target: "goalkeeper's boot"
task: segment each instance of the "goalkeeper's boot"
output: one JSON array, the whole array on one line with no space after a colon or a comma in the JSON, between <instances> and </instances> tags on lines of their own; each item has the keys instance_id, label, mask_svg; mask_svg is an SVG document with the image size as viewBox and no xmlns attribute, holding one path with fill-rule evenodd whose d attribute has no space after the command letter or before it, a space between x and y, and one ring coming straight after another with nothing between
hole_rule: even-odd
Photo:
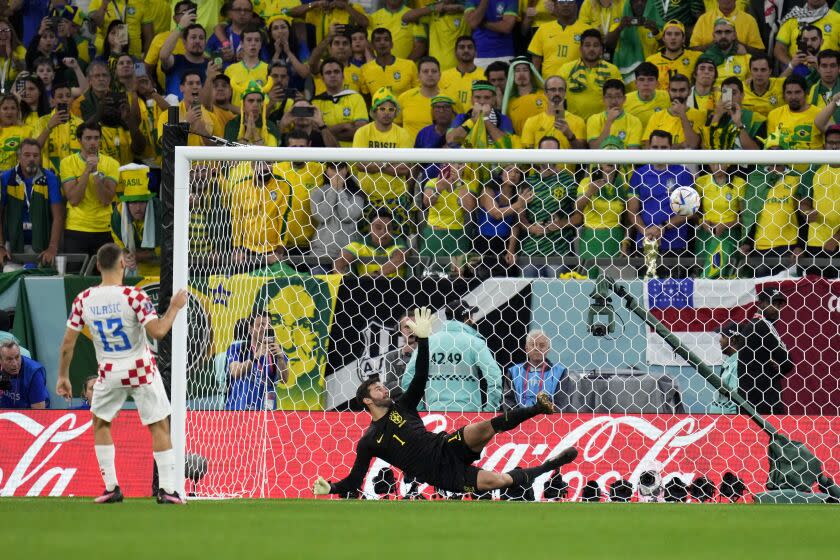
<instances>
[{"instance_id":1,"label":"goalkeeper's boot","mask_svg":"<svg viewBox=\"0 0 840 560\"><path fill-rule=\"evenodd\" d=\"M573 447L568 447L556 455L548 459L544 464L545 470L544 472L550 472L574 461L578 455L577 449Z\"/></svg>"},{"instance_id":2,"label":"goalkeeper's boot","mask_svg":"<svg viewBox=\"0 0 840 560\"><path fill-rule=\"evenodd\" d=\"M107 503L118 503L123 502L124 497L119 486L115 486L114 489L109 491L106 489L104 493L98 497L95 498L94 502L102 504Z\"/></svg>"},{"instance_id":3,"label":"goalkeeper's boot","mask_svg":"<svg viewBox=\"0 0 840 560\"><path fill-rule=\"evenodd\" d=\"M553 400L549 394L545 392L539 392L536 396L536 403L540 411L544 414L553 414L555 409L554 408Z\"/></svg>"},{"instance_id":4,"label":"goalkeeper's boot","mask_svg":"<svg viewBox=\"0 0 840 560\"><path fill-rule=\"evenodd\" d=\"M177 492L168 493L164 490L161 487L158 491L156 500L158 504L175 504L182 505L186 502L179 496Z\"/></svg>"}]
</instances>

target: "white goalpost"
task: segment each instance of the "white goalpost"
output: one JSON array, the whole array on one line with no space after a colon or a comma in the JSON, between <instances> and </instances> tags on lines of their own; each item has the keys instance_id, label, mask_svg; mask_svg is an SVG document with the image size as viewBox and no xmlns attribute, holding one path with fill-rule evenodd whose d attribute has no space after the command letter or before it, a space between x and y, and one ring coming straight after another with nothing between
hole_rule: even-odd
<instances>
[{"instance_id":1,"label":"white goalpost","mask_svg":"<svg viewBox=\"0 0 840 560\"><path fill-rule=\"evenodd\" d=\"M209 147L175 148L173 291L190 290L189 313L179 314L172 328L171 431L183 497L309 497L316 474L336 482L348 474L357 442L371 418L353 403L357 385L375 374L398 395L410 357L400 318L416 306L432 306L438 317L436 332L446 331L455 299L473 312L476 333L490 347L497 367L459 380L462 396L447 372L455 355L431 356L439 377L429 383L422 415L429 430L449 432L509 407L524 406L535 391L550 389L558 412L496 437L477 464L496 471L535 464L565 445L579 446L581 457L560 475L543 475L518 498L579 500L594 492L619 495L625 480L635 499L661 501L683 488L690 500L703 501L701 478L722 489L733 476L753 495L768 489L767 438L727 396L740 394L778 429L812 449L830 477L840 476L840 451L830 446L830 431L840 430L840 377L814 381L840 370L840 357L828 351L840 337L840 291L822 270L832 266L833 253L810 254L808 242L840 220L840 208L826 210L829 172L840 162L837 152L818 150L502 150ZM743 368L723 391L683 360L615 293L604 293L594 274L602 269L720 377L733 350L720 345L718 331L729 323L748 324L765 290L779 289L787 301L775 326L792 366L763 385ZM666 251L666 234L649 249L637 240L628 200L660 195L656 208L644 198L639 214L666 212L674 182L634 191L634 175L647 163L683 166L705 205L695 214L665 227L687 237L687 249ZM360 491L367 497L433 495L434 489L388 473L390 465L374 459ZM326 257L314 250L314 242L350 231L353 239ZM344 207L319 206L323 197L357 203L355 222L343 214ZM542 335L550 346L541 366L531 353ZM188 455L207 461L199 474L184 466ZM387 219L384 238L372 225L384 211ZM657 487L650 491L640 480L655 470ZM788 241L803 236L804 254ZM379 173L358 163L378 163ZM747 239L753 252L739 250ZM344 172L338 187L330 179ZM589 248L595 238L601 253Z\"/></svg>"}]
</instances>

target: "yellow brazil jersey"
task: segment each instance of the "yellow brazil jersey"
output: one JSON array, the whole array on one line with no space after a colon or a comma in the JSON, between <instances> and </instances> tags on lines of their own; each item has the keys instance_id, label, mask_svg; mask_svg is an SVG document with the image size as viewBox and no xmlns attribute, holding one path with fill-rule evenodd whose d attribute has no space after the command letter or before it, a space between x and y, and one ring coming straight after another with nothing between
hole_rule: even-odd
<instances>
[{"instance_id":1,"label":"yellow brazil jersey","mask_svg":"<svg viewBox=\"0 0 840 560\"><path fill-rule=\"evenodd\" d=\"M621 116L614 121L611 125L609 135L619 137L624 143L625 148L640 148L643 129L641 122L638 118L624 111ZM606 112L602 112L590 116L587 122L587 142L595 140L600 136L604 129L607 117Z\"/></svg>"},{"instance_id":2,"label":"yellow brazil jersey","mask_svg":"<svg viewBox=\"0 0 840 560\"><path fill-rule=\"evenodd\" d=\"M260 61L255 66L251 67L246 66L243 60L227 67L224 72L230 79L233 92L232 103L238 106L241 104L240 94L247 88L250 81L254 81L263 87L268 81L268 76L269 66L264 62Z\"/></svg>"},{"instance_id":3,"label":"yellow brazil jersey","mask_svg":"<svg viewBox=\"0 0 840 560\"><path fill-rule=\"evenodd\" d=\"M68 122L58 125L49 133L43 151L43 163L44 167L51 170L60 175L60 163L65 157L80 151L80 145L76 135L76 129L83 121L74 115L70 115ZM39 130L43 131L55 111L41 118Z\"/></svg>"},{"instance_id":4,"label":"yellow brazil jersey","mask_svg":"<svg viewBox=\"0 0 840 560\"><path fill-rule=\"evenodd\" d=\"M453 46L457 38L463 35L470 35L469 28L463 13L459 14L439 14L432 12L428 17L429 55L434 57L439 61L442 72L455 68L457 61Z\"/></svg>"},{"instance_id":5,"label":"yellow brazil jersey","mask_svg":"<svg viewBox=\"0 0 840 560\"><path fill-rule=\"evenodd\" d=\"M23 120L23 124L32 128L34 134L36 132L39 126L41 117L37 111L31 111Z\"/></svg>"},{"instance_id":6,"label":"yellow brazil jersey","mask_svg":"<svg viewBox=\"0 0 840 560\"><path fill-rule=\"evenodd\" d=\"M463 183L452 186L454 188L443 190L437 190L438 197L434 205L429 208L427 218L427 224L436 229L459 230L464 229L465 223L465 213L463 208L457 191L462 187ZM438 179L430 179L426 184L424 189L436 190Z\"/></svg>"},{"instance_id":7,"label":"yellow brazil jersey","mask_svg":"<svg viewBox=\"0 0 840 560\"><path fill-rule=\"evenodd\" d=\"M284 241L284 246L308 247L311 238L315 230L312 218L310 191L323 183L325 165L315 162L308 162L298 167L289 162L281 162L274 165L273 171L275 175L281 177L292 186L292 205L287 222L287 231Z\"/></svg>"},{"instance_id":8,"label":"yellow brazil jersey","mask_svg":"<svg viewBox=\"0 0 840 560\"><path fill-rule=\"evenodd\" d=\"M598 29L602 34L602 36L606 36L611 29L621 21L625 6L625 0L613 0L610 6L606 7L602 6L600 0L583 0L577 19L592 28Z\"/></svg>"},{"instance_id":9,"label":"yellow brazil jersey","mask_svg":"<svg viewBox=\"0 0 840 560\"><path fill-rule=\"evenodd\" d=\"M457 67L454 67L442 72L439 84L439 90L456 101L455 113L462 112L471 105L472 89L472 82L475 80L486 80L483 68L477 67L473 71L463 74L459 71Z\"/></svg>"},{"instance_id":10,"label":"yellow brazil jersey","mask_svg":"<svg viewBox=\"0 0 840 560\"><path fill-rule=\"evenodd\" d=\"M211 113L218 122L223 130L229 122L234 119L239 115L214 104L211 110ZM287 99L286 109L288 110L293 102L291 99ZM155 119L156 123L159 116Z\"/></svg>"},{"instance_id":11,"label":"yellow brazil jersey","mask_svg":"<svg viewBox=\"0 0 840 560\"><path fill-rule=\"evenodd\" d=\"M617 67L612 64L602 60L593 68L588 67L579 59L564 64L559 71L559 75L565 79L567 87L567 93L566 104L569 111L585 119L605 109L603 100L602 87L605 82L610 79L622 80L622 76Z\"/></svg>"},{"instance_id":12,"label":"yellow brazil jersey","mask_svg":"<svg viewBox=\"0 0 840 560\"><path fill-rule=\"evenodd\" d=\"M702 53L690 50L685 50L680 55L673 59L665 57L662 50L646 58L646 61L650 62L657 66L659 70L659 88L667 92L671 75L679 73L691 79L696 62Z\"/></svg>"},{"instance_id":13,"label":"yellow brazil jersey","mask_svg":"<svg viewBox=\"0 0 840 560\"><path fill-rule=\"evenodd\" d=\"M583 212L583 225L590 229L611 229L619 226L621 222L621 217L625 210L625 198L620 192L616 192L616 187L611 184L605 184L590 200L589 204ZM591 182L590 177L586 177L581 180L578 191L581 195L585 192Z\"/></svg>"},{"instance_id":14,"label":"yellow brazil jersey","mask_svg":"<svg viewBox=\"0 0 840 560\"><path fill-rule=\"evenodd\" d=\"M507 114L511 120L516 134L521 136L526 121L531 117L545 111L548 102L543 90L537 92L514 98L509 101L506 115Z\"/></svg>"},{"instance_id":15,"label":"yellow brazil jersey","mask_svg":"<svg viewBox=\"0 0 840 560\"><path fill-rule=\"evenodd\" d=\"M146 54L144 62L147 65L156 67L157 80L159 84L166 84L166 76L160 65L160 50L171 32L167 31L158 34L154 37ZM173 55L180 54L185 54L185 49L182 37L180 35L172 52Z\"/></svg>"},{"instance_id":16,"label":"yellow brazil jersey","mask_svg":"<svg viewBox=\"0 0 840 560\"><path fill-rule=\"evenodd\" d=\"M544 112L528 118L524 126L521 137L521 141L524 148L535 148L543 137L547 136L556 138L559 140L561 148L567 149L571 146L565 135L558 130L554 128L555 117ZM563 115L570 129L577 139L584 140L586 136L586 125L584 120L580 117L568 111Z\"/></svg>"},{"instance_id":17,"label":"yellow brazil jersey","mask_svg":"<svg viewBox=\"0 0 840 560\"><path fill-rule=\"evenodd\" d=\"M398 11L393 12L384 7L370 14L368 27L369 33L378 28L386 28L391 32L393 43L392 54L399 58L407 59L413 51L415 38L425 39L425 31L422 25L404 23L402 19L403 15L411 10L407 5L403 4Z\"/></svg>"},{"instance_id":18,"label":"yellow brazil jersey","mask_svg":"<svg viewBox=\"0 0 840 560\"><path fill-rule=\"evenodd\" d=\"M283 240L285 236L293 198L293 190L290 184L279 177L272 177L256 185L253 179L253 170L251 162L242 162L232 169L227 180L219 182L230 214L231 222L232 245L260 254L270 253L283 246Z\"/></svg>"},{"instance_id":19,"label":"yellow brazil jersey","mask_svg":"<svg viewBox=\"0 0 840 560\"><path fill-rule=\"evenodd\" d=\"M822 50L833 49L837 49L840 42L840 14L830 8L824 17L812 23L822 31L823 39ZM795 56L798 50L797 45L797 40L800 34L800 29L798 20L791 18L784 23L779 30L776 39L779 42L788 47L788 53L791 58Z\"/></svg>"},{"instance_id":20,"label":"yellow brazil jersey","mask_svg":"<svg viewBox=\"0 0 840 560\"><path fill-rule=\"evenodd\" d=\"M161 33L169 30L172 22L172 14L169 0L148 0L148 15L151 19L154 27L155 33Z\"/></svg>"},{"instance_id":21,"label":"yellow brazil jersey","mask_svg":"<svg viewBox=\"0 0 840 560\"><path fill-rule=\"evenodd\" d=\"M389 257L394 253L405 249L401 243L395 242L387 247L376 247L366 242L353 242L346 246L343 250L349 253L354 257L362 259L368 259L376 257ZM362 262L358 260L354 260L351 265L353 272L357 275L368 275L381 269L382 265L376 262ZM392 278L405 276L406 266L401 266L396 272L386 275L386 277Z\"/></svg>"},{"instance_id":22,"label":"yellow brazil jersey","mask_svg":"<svg viewBox=\"0 0 840 560\"><path fill-rule=\"evenodd\" d=\"M92 0L87 11L89 13L102 9L104 10L104 19L103 24L99 26L96 41L97 52L102 53L106 31L112 21L119 19L127 24L129 38L129 53L137 60L143 60L142 29L143 24L154 22L147 3L140 0Z\"/></svg>"},{"instance_id":23,"label":"yellow brazil jersey","mask_svg":"<svg viewBox=\"0 0 840 560\"><path fill-rule=\"evenodd\" d=\"M361 188L368 197L372 204L389 204L406 194L408 185L404 179L383 173L369 173L359 172L358 175ZM352 148L412 148L413 144L407 132L402 128L393 124L390 129L384 132L379 130L373 122L358 128L354 136Z\"/></svg>"},{"instance_id":24,"label":"yellow brazil jersey","mask_svg":"<svg viewBox=\"0 0 840 560\"><path fill-rule=\"evenodd\" d=\"M5 170L14 167L17 163L17 151L23 139L28 138L33 138L35 135L35 131L31 126L25 125L17 125L6 127L0 127L0 170Z\"/></svg>"},{"instance_id":25,"label":"yellow brazil jersey","mask_svg":"<svg viewBox=\"0 0 840 560\"><path fill-rule=\"evenodd\" d=\"M722 185L717 183L712 174L704 174L696 179L695 188L701 196L701 206L704 219L714 223L722 223L729 224L737 221L742 207L746 188L744 179L740 177L733 177Z\"/></svg>"},{"instance_id":26,"label":"yellow brazil jersey","mask_svg":"<svg viewBox=\"0 0 840 560\"><path fill-rule=\"evenodd\" d=\"M120 127L110 127L102 126L101 137L101 152L106 155L118 161L121 166L132 162L134 157L132 147L131 135L128 129Z\"/></svg>"},{"instance_id":27,"label":"yellow brazil jersey","mask_svg":"<svg viewBox=\"0 0 840 560\"><path fill-rule=\"evenodd\" d=\"M327 126L333 126L344 123L354 123L360 121L369 121L368 112L366 104L363 98L359 93L351 92L332 97L325 94L321 96L313 98L312 103L321 111L324 121ZM352 141L340 141L341 147L352 147Z\"/></svg>"},{"instance_id":28,"label":"yellow brazil jersey","mask_svg":"<svg viewBox=\"0 0 840 560\"><path fill-rule=\"evenodd\" d=\"M544 79L560 73L561 67L568 62L580 58L580 34L591 27L578 19L574 24L564 27L555 20L545 24L538 29L528 46L528 50L531 54L542 58L541 73Z\"/></svg>"},{"instance_id":29,"label":"yellow brazil jersey","mask_svg":"<svg viewBox=\"0 0 840 560\"><path fill-rule=\"evenodd\" d=\"M708 47L713 41L714 22L721 18L725 18L734 24L739 42L755 49L764 50L764 44L756 20L749 14L737 8L726 17L715 3L714 7L701 15L698 19L691 34L689 47Z\"/></svg>"},{"instance_id":30,"label":"yellow brazil jersey","mask_svg":"<svg viewBox=\"0 0 840 560\"><path fill-rule=\"evenodd\" d=\"M819 114L820 110L811 104L806 110L796 113L792 112L786 104L768 113L767 121L767 133L779 132L790 142L793 149L821 149L824 143L823 134L814 123L815 116Z\"/></svg>"},{"instance_id":31,"label":"yellow brazil jersey","mask_svg":"<svg viewBox=\"0 0 840 560\"><path fill-rule=\"evenodd\" d=\"M692 89L689 98L687 102L688 106L702 111L713 112L718 98L719 92L714 86L706 95L699 94L693 87Z\"/></svg>"},{"instance_id":32,"label":"yellow brazil jersey","mask_svg":"<svg viewBox=\"0 0 840 560\"><path fill-rule=\"evenodd\" d=\"M545 1L541 0L535 0L534 2L536 10L536 15L531 26L532 30L538 28L545 24L556 20L556 16L550 12ZM518 12L518 18L521 22L525 18L527 7L528 9L529 0L519 0Z\"/></svg>"},{"instance_id":33,"label":"yellow brazil jersey","mask_svg":"<svg viewBox=\"0 0 840 560\"><path fill-rule=\"evenodd\" d=\"M279 15L285 10L300 5L299 0L252 0L253 9L260 17L267 21L274 16Z\"/></svg>"},{"instance_id":34,"label":"yellow brazil jersey","mask_svg":"<svg viewBox=\"0 0 840 560\"><path fill-rule=\"evenodd\" d=\"M798 206L798 200L801 175L797 173L788 173L777 180L766 196L763 208L758 217L755 233L755 248L759 250L765 250L777 247L791 246L797 243L799 226L796 214Z\"/></svg>"},{"instance_id":35,"label":"yellow brazil jersey","mask_svg":"<svg viewBox=\"0 0 840 560\"><path fill-rule=\"evenodd\" d=\"M346 24L350 23L350 17L347 11L343 9L325 8L317 8L306 11L305 18L305 23L313 25L316 33L315 44L319 43L328 35L330 28L333 24ZM364 15L364 9L360 6L356 4L350 3L350 8L355 10Z\"/></svg>"},{"instance_id":36,"label":"yellow brazil jersey","mask_svg":"<svg viewBox=\"0 0 840 560\"><path fill-rule=\"evenodd\" d=\"M761 96L755 93L749 81L744 82L744 96L742 106L744 108L766 117L772 110L784 105L783 92L784 78L770 78L770 83L768 88Z\"/></svg>"},{"instance_id":37,"label":"yellow brazil jersey","mask_svg":"<svg viewBox=\"0 0 840 560\"><path fill-rule=\"evenodd\" d=\"M362 87L361 68L349 63L344 69L344 80L342 86L343 89L348 90L352 90L361 93L362 91ZM315 91L315 95L319 95L326 92L326 87L320 74L314 76Z\"/></svg>"},{"instance_id":38,"label":"yellow brazil jersey","mask_svg":"<svg viewBox=\"0 0 840 560\"><path fill-rule=\"evenodd\" d=\"M8 56L0 55L0 66L5 72L5 83L0 85L5 85L5 91L8 92L10 87L17 76L19 72L18 67L26 68L26 62L25 62L27 51L26 47L22 45L18 45L13 51L13 54L10 61Z\"/></svg>"},{"instance_id":39,"label":"yellow brazil jersey","mask_svg":"<svg viewBox=\"0 0 840 560\"><path fill-rule=\"evenodd\" d=\"M400 111L397 116L397 124L403 127L409 135L412 147L419 131L426 126L432 124L432 119L431 98L425 97L421 92L421 88L417 87L409 90L400 95L398 99L398 103L400 107Z\"/></svg>"},{"instance_id":40,"label":"yellow brazil jersey","mask_svg":"<svg viewBox=\"0 0 840 560\"><path fill-rule=\"evenodd\" d=\"M213 113L202 107L202 119L208 131L215 136L224 137L224 127L216 118ZM165 111L159 115L157 122L157 133L158 143L162 138L164 125L168 120L168 115ZM202 138L194 134L188 134L188 146L203 146L204 143ZM186 108L183 100L179 105L180 118L186 122Z\"/></svg>"},{"instance_id":41,"label":"yellow brazil jersey","mask_svg":"<svg viewBox=\"0 0 840 560\"><path fill-rule=\"evenodd\" d=\"M646 127L650 118L654 113L665 110L670 107L670 97L666 91L657 89L652 99L648 101L644 101L636 91L629 93L624 106L624 110L628 113L638 118L641 122L643 129Z\"/></svg>"},{"instance_id":42,"label":"yellow brazil jersey","mask_svg":"<svg viewBox=\"0 0 840 560\"><path fill-rule=\"evenodd\" d=\"M362 94L372 94L382 87L390 87L396 96L419 85L417 68L414 62L406 59L395 58L393 63L384 67L379 65L375 60L369 61L361 67Z\"/></svg>"},{"instance_id":43,"label":"yellow brazil jersey","mask_svg":"<svg viewBox=\"0 0 840 560\"><path fill-rule=\"evenodd\" d=\"M642 142L649 141L650 135L653 131L657 129L672 133L673 138L673 144L675 145L684 143L686 139L681 119L671 114L669 110L655 112L649 120L642 137ZM699 136L704 128L707 112L689 108L687 112L687 116L692 125L692 128Z\"/></svg>"},{"instance_id":44,"label":"yellow brazil jersey","mask_svg":"<svg viewBox=\"0 0 840 560\"><path fill-rule=\"evenodd\" d=\"M85 191L81 201L77 206L67 203L66 229L73 231L90 232L110 232L111 226L112 204L103 205L97 195L93 177L89 176ZM79 153L65 157L60 164L62 185L81 176L86 166L86 162ZM105 177L119 184L119 163L112 158L100 153L97 171L103 173Z\"/></svg>"},{"instance_id":45,"label":"yellow brazil jersey","mask_svg":"<svg viewBox=\"0 0 840 560\"><path fill-rule=\"evenodd\" d=\"M750 55L746 54L744 55L735 55L727 57L722 64L717 66L718 76L714 86L719 88L723 81L730 77L736 77L740 79L742 83L749 79L750 75L749 65Z\"/></svg>"},{"instance_id":46,"label":"yellow brazil jersey","mask_svg":"<svg viewBox=\"0 0 840 560\"><path fill-rule=\"evenodd\" d=\"M811 192L814 208L819 213L819 218L809 224L808 239L808 245L814 247L821 247L840 229L840 167L835 167L824 165L818 169L814 175Z\"/></svg>"}]
</instances>

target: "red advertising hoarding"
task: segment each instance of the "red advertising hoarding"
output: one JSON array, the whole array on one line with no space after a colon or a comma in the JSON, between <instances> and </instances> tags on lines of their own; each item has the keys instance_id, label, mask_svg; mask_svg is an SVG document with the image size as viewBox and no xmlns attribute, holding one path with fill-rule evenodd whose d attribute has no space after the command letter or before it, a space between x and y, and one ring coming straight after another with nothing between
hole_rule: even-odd
<instances>
[{"instance_id":1,"label":"red advertising hoarding","mask_svg":"<svg viewBox=\"0 0 840 560\"><path fill-rule=\"evenodd\" d=\"M767 478L767 436L745 417L704 415L588 415L560 414L531 421L513 431L496 436L477 465L498 471L537 464L563 447L574 444L581 452L576 462L562 469L573 499L588 480L598 480L604 488L618 478L633 480L653 461L661 463L663 477L679 476L688 482L703 474L717 483L727 470L743 478L750 492L762 491ZM355 444L369 421L367 414L347 412L193 412L188 414L188 451L206 457L209 470L195 489L199 495L257 497L311 497L311 483L318 474L334 479L347 475L355 455ZM93 449L92 427L89 412L63 411L3 411L0 416L0 496L95 496L103 490ZM151 439L134 411L124 411L113 425L119 482L126 496L147 496L150 492L152 472ZM836 479L840 479L840 417L781 416L769 420L794 440L802 441L823 461L825 472ZM462 425L491 417L487 414L424 414L424 420L432 431L452 431ZM371 478L385 464L375 460L365 482L365 491L372 491ZM544 478L535 483L536 496L541 495Z\"/></svg>"}]
</instances>

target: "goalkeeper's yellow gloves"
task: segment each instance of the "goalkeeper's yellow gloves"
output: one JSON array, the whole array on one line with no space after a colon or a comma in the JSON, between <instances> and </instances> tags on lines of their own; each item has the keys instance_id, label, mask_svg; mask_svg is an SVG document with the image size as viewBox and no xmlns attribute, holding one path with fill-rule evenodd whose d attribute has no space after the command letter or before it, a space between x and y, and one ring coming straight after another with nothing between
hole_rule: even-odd
<instances>
[{"instance_id":1,"label":"goalkeeper's yellow gloves","mask_svg":"<svg viewBox=\"0 0 840 560\"><path fill-rule=\"evenodd\" d=\"M330 483L322 477L320 475L315 482L313 488L313 493L316 495L326 495L330 493L331 487Z\"/></svg>"},{"instance_id":2,"label":"goalkeeper's yellow gloves","mask_svg":"<svg viewBox=\"0 0 840 560\"><path fill-rule=\"evenodd\" d=\"M431 310L426 307L414 309L414 320L408 320L406 323L409 328L417 338L429 338L432 328L432 317Z\"/></svg>"}]
</instances>

